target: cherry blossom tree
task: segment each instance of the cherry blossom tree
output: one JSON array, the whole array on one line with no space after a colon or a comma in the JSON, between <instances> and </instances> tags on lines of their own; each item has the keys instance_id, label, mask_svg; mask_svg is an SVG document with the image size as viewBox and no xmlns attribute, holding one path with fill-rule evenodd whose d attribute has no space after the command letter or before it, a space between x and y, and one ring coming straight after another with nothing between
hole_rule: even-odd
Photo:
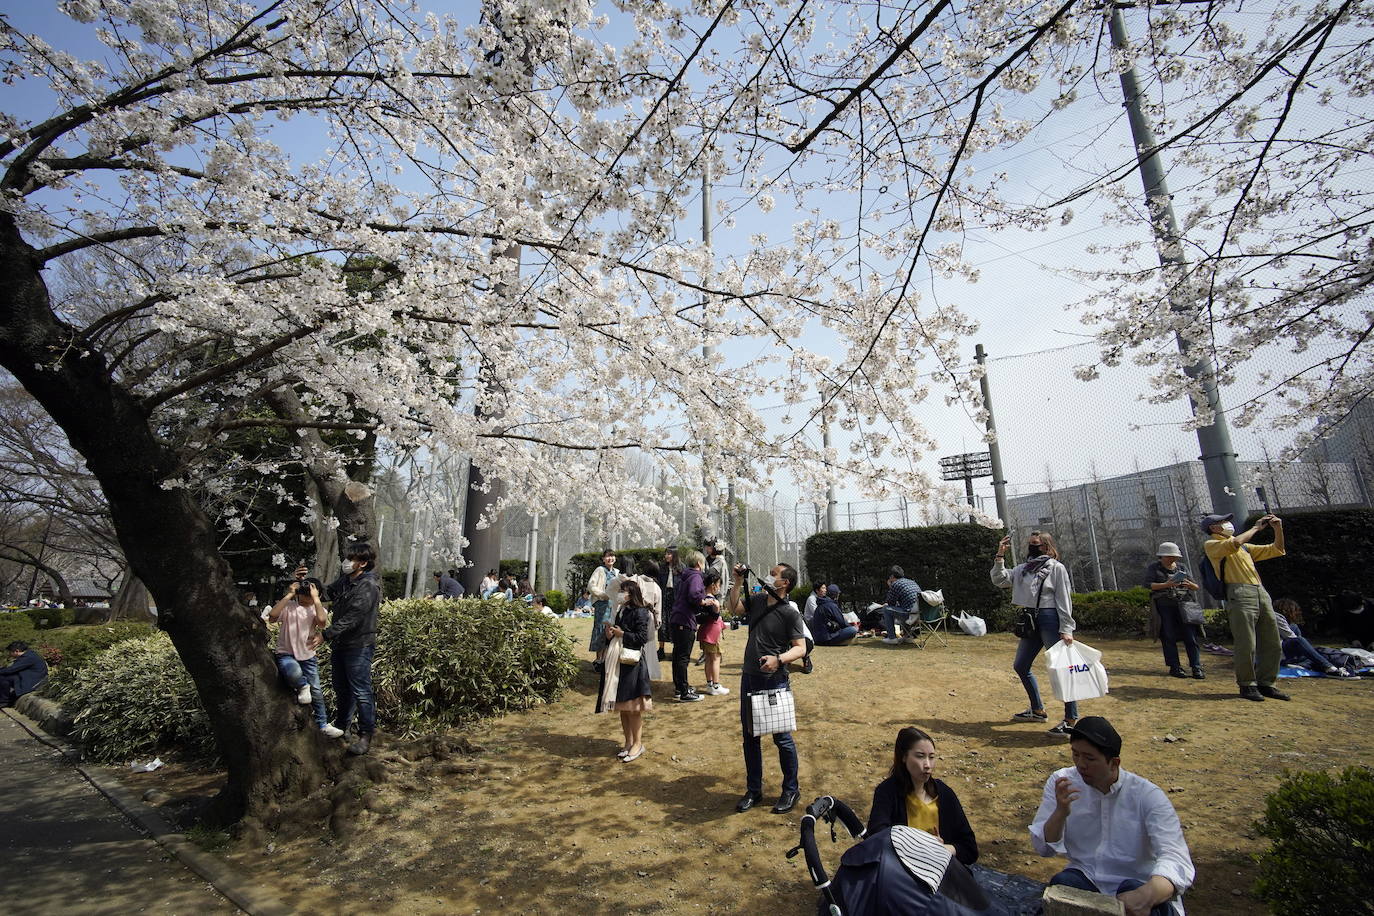
<instances>
[{"instance_id":1,"label":"cherry blossom tree","mask_svg":"<svg viewBox=\"0 0 1374 916\"><path fill-rule=\"evenodd\" d=\"M814 492L843 477L873 498L931 499L938 491L919 463L934 443L913 414L935 385L977 417L976 378L961 368L960 339L976 326L961 308L921 297L929 276L968 274L958 242L967 225L1042 227L1061 215L1054 201L1008 203L1008 177L974 170L977 154L1016 142L1121 63L1106 47L1102 8L1075 3L933 2L896 5L728 0L675 7L660 0L622 0L601 15L585 0L493 0L464 21L427 14L404 2L67 0L59 6L102 50L92 57L3 23L3 72L31 101L0 114L0 361L57 422L102 488L124 554L149 591L214 723L230 777L216 812L224 818L281 816L281 799L313 790L340 766L280 692L253 613L240 606L218 539L246 464L267 478L290 462L312 477L326 522L357 536L373 533L363 464L372 442L470 456L484 485L488 521L519 492L534 512L588 505L614 529L661 530L671 525L626 461L650 459L682 481L729 477L759 490L784 465ZM1149 64L1162 81L1199 80L1209 61L1226 60L1207 122L1161 122L1169 149L1192 148L1246 215L1270 160L1247 172L1208 157L1206 141L1248 126L1288 145L1285 123L1259 110L1283 100L1270 83L1320 47L1345 55L1321 59L1342 100L1368 79L1346 31L1364 8L1279 9L1286 40L1227 28L1224 3L1149 12ZM1271 199L1249 220L1200 215L1187 223L1213 242L1205 300L1217 333L1197 337L1224 360L1245 319L1228 258L1262 234L1276 204ZM1139 268L1097 312L1109 361L1160 339L1136 326L1179 273ZM766 222L781 204L793 225L720 258L675 228L703 171L720 183L715 214L722 232ZM1291 238L1270 250L1269 276L1298 336L1321 320L1322 293L1286 297L1277 279L1314 291L1317 255ZM68 310L51 294L44 271L95 249L107 258L96 309ZM248 462L225 444L243 429L269 430L287 456ZM796 431L817 416L851 433L847 448L809 449ZM1338 259L1368 243L1359 227L1330 240ZM1355 127L1322 153L1348 171ZM1099 174L1095 193L1117 194L1133 165ZM1354 265L1325 296L1338 309L1360 274ZM795 409L765 424L755 406L780 397ZM448 539L461 544L462 520L436 513ZM1017 119L1007 112L1044 96L1044 113ZM1362 339L1351 338L1350 373L1363 363ZM1257 74L1253 96L1224 89Z\"/></svg>"}]
</instances>

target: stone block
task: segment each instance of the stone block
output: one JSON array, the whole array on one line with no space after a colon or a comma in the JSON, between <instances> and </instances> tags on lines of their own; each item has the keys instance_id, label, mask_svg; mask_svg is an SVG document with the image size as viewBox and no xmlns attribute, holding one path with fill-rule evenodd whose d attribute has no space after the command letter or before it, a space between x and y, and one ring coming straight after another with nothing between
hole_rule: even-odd
<instances>
[{"instance_id":1,"label":"stone block","mask_svg":"<svg viewBox=\"0 0 1374 916\"><path fill-rule=\"evenodd\" d=\"M73 731L73 721L57 702L30 692L19 698L15 705L16 711L36 722L43 731L56 736L65 737Z\"/></svg>"},{"instance_id":2,"label":"stone block","mask_svg":"<svg viewBox=\"0 0 1374 916\"><path fill-rule=\"evenodd\" d=\"M1124 916L1125 911L1122 902L1113 896L1059 885L1047 887L1042 898L1044 916Z\"/></svg>"}]
</instances>

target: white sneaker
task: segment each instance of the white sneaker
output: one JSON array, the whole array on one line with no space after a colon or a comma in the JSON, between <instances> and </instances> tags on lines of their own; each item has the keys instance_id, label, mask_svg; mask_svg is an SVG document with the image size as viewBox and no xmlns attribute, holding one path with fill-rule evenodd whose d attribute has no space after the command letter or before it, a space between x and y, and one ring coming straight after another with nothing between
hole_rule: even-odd
<instances>
[{"instance_id":1,"label":"white sneaker","mask_svg":"<svg viewBox=\"0 0 1374 916\"><path fill-rule=\"evenodd\" d=\"M312 695L310 685L307 683L301 687L297 695L297 699L300 704L308 704L312 703Z\"/></svg>"},{"instance_id":2,"label":"white sneaker","mask_svg":"<svg viewBox=\"0 0 1374 916\"><path fill-rule=\"evenodd\" d=\"M899 639L891 637L886 637L882 639L882 643L889 645L898 645L903 641Z\"/></svg>"},{"instance_id":3,"label":"white sneaker","mask_svg":"<svg viewBox=\"0 0 1374 916\"><path fill-rule=\"evenodd\" d=\"M730 689L718 683L709 686L709 692L718 696L730 694Z\"/></svg>"},{"instance_id":4,"label":"white sneaker","mask_svg":"<svg viewBox=\"0 0 1374 916\"><path fill-rule=\"evenodd\" d=\"M330 723L328 723L319 730L327 737L332 739L341 737L346 733Z\"/></svg>"}]
</instances>

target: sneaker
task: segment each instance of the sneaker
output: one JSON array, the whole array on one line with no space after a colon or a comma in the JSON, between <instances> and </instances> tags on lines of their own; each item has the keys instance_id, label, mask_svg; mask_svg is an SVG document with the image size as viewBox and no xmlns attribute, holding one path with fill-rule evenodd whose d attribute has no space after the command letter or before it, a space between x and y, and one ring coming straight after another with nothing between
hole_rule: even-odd
<instances>
[{"instance_id":1,"label":"sneaker","mask_svg":"<svg viewBox=\"0 0 1374 916\"><path fill-rule=\"evenodd\" d=\"M1010 717L1015 720L1026 721L1046 721L1048 717L1046 712L1037 712L1031 709L1027 709Z\"/></svg>"},{"instance_id":2,"label":"sneaker","mask_svg":"<svg viewBox=\"0 0 1374 916\"><path fill-rule=\"evenodd\" d=\"M730 689L718 683L709 686L708 691L710 694L719 696L730 694Z\"/></svg>"},{"instance_id":3,"label":"sneaker","mask_svg":"<svg viewBox=\"0 0 1374 916\"><path fill-rule=\"evenodd\" d=\"M1052 728L1047 730L1047 733L1054 736L1059 736L1068 737L1074 726L1070 725L1067 720L1063 720L1057 725Z\"/></svg>"},{"instance_id":4,"label":"sneaker","mask_svg":"<svg viewBox=\"0 0 1374 916\"><path fill-rule=\"evenodd\" d=\"M312 695L309 683L302 685L297 694L297 701L301 704L308 704L312 703Z\"/></svg>"},{"instance_id":5,"label":"sneaker","mask_svg":"<svg viewBox=\"0 0 1374 916\"><path fill-rule=\"evenodd\" d=\"M891 637L886 637L882 639L882 644L893 645L898 645L903 641L899 639Z\"/></svg>"},{"instance_id":6,"label":"sneaker","mask_svg":"<svg viewBox=\"0 0 1374 916\"><path fill-rule=\"evenodd\" d=\"M327 737L333 739L340 738L346 733L331 723L325 725L320 728L321 733Z\"/></svg>"},{"instance_id":7,"label":"sneaker","mask_svg":"<svg viewBox=\"0 0 1374 916\"><path fill-rule=\"evenodd\" d=\"M694 692L690 692L678 695L676 699L679 702L698 702L702 700L702 696Z\"/></svg>"},{"instance_id":8,"label":"sneaker","mask_svg":"<svg viewBox=\"0 0 1374 916\"><path fill-rule=\"evenodd\" d=\"M1257 691L1264 697L1277 700L1286 701L1291 700L1291 696L1277 689L1271 685L1270 686L1260 685Z\"/></svg>"}]
</instances>

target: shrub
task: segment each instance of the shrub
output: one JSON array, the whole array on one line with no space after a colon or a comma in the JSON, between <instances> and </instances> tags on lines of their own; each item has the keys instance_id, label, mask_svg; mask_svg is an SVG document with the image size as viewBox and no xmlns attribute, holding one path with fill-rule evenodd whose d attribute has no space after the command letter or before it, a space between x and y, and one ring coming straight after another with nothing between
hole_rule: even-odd
<instances>
[{"instance_id":1,"label":"shrub","mask_svg":"<svg viewBox=\"0 0 1374 916\"><path fill-rule=\"evenodd\" d=\"M514 559L508 558L500 560L498 568L498 572L500 576L508 576L518 581L527 577L528 569L528 561L521 559Z\"/></svg>"},{"instance_id":2,"label":"shrub","mask_svg":"<svg viewBox=\"0 0 1374 916\"><path fill-rule=\"evenodd\" d=\"M1151 610L1149 590L1142 586L1122 591L1102 591L1072 595L1075 622L1078 628L1086 632L1115 633L1139 635L1145 632Z\"/></svg>"},{"instance_id":3,"label":"shrub","mask_svg":"<svg viewBox=\"0 0 1374 916\"><path fill-rule=\"evenodd\" d=\"M1374 894L1374 769L1353 765L1338 776L1323 772L1287 773L1281 787L1267 796L1265 815L1255 824L1259 833L1272 841L1269 849L1257 857L1260 873L1256 888L1260 897L1270 904L1273 912L1294 916L1323 916L1334 913L1371 913Z\"/></svg>"},{"instance_id":4,"label":"shrub","mask_svg":"<svg viewBox=\"0 0 1374 916\"><path fill-rule=\"evenodd\" d=\"M564 614L568 608L568 598L566 594L559 590L551 589L544 592L546 605L549 609L558 614Z\"/></svg>"},{"instance_id":5,"label":"shrub","mask_svg":"<svg viewBox=\"0 0 1374 916\"><path fill-rule=\"evenodd\" d=\"M32 620L35 629L44 630L70 625L75 621L75 609L63 608L29 608L21 611Z\"/></svg>"},{"instance_id":6,"label":"shrub","mask_svg":"<svg viewBox=\"0 0 1374 916\"><path fill-rule=\"evenodd\" d=\"M382 595L384 599L402 598L405 592L406 569L382 569L380 576L382 587Z\"/></svg>"},{"instance_id":7,"label":"shrub","mask_svg":"<svg viewBox=\"0 0 1374 916\"><path fill-rule=\"evenodd\" d=\"M46 649L57 651L64 669L73 670L82 668L103 651L116 643L130 639L151 636L156 630L147 623L121 620L106 624L78 625L42 631L33 638L41 653Z\"/></svg>"},{"instance_id":8,"label":"shrub","mask_svg":"<svg viewBox=\"0 0 1374 916\"><path fill-rule=\"evenodd\" d=\"M970 610L980 615L1007 604L1009 595L991 584L989 572L1001 533L977 525L953 524L927 527L819 533L806 540L807 571L814 577L840 585L845 604L859 605L885 600L888 567L899 565L925 589L943 589L947 605Z\"/></svg>"},{"instance_id":9,"label":"shrub","mask_svg":"<svg viewBox=\"0 0 1374 916\"><path fill-rule=\"evenodd\" d=\"M12 641L20 640L31 644L35 642L35 628L32 620L27 614L18 612L0 614L0 649Z\"/></svg>"},{"instance_id":10,"label":"shrub","mask_svg":"<svg viewBox=\"0 0 1374 916\"><path fill-rule=\"evenodd\" d=\"M53 691L64 707L74 713L74 735L91 757L104 762L119 762L173 748L197 756L214 756L214 741L209 722L193 683L169 639L163 632L141 638L124 640L116 647L102 651L77 671L69 666L53 677Z\"/></svg>"},{"instance_id":11,"label":"shrub","mask_svg":"<svg viewBox=\"0 0 1374 916\"><path fill-rule=\"evenodd\" d=\"M569 639L558 620L528 609L523 603L500 600L461 599L456 601L413 600L388 602L380 614L374 680L379 717L386 728L405 735L442 728L555 700L570 683L579 668Z\"/></svg>"},{"instance_id":12,"label":"shrub","mask_svg":"<svg viewBox=\"0 0 1374 916\"><path fill-rule=\"evenodd\" d=\"M1323 615L1325 599L1345 589L1351 589L1361 594L1368 594L1368 577L1364 568L1366 559L1374 548L1374 509L1321 509L1312 511L1278 512L1284 521L1286 556L1259 563L1258 569L1266 588L1274 599L1287 597L1297 600L1306 612L1309 628L1314 633L1322 631L1329 625ZM1273 536L1263 531L1257 538L1259 542L1270 543Z\"/></svg>"}]
</instances>

